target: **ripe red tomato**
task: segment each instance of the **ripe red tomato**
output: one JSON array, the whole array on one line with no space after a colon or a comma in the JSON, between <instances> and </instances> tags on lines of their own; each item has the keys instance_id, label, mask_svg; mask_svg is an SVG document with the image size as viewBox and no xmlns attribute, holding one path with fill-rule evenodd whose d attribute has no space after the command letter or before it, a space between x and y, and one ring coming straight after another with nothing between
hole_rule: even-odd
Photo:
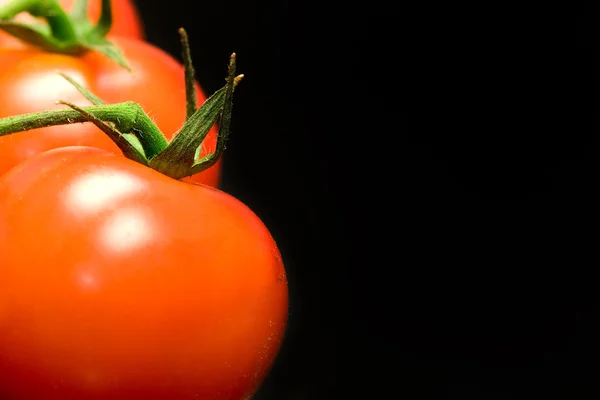
<instances>
[{"instance_id":1,"label":"ripe red tomato","mask_svg":"<svg viewBox=\"0 0 600 400\"><path fill-rule=\"evenodd\" d=\"M113 25L109 34L113 36L121 36L142 39L144 38L143 26L139 15L132 1L130 0L112 0ZM96 21L100 15L101 4L101 0L89 0L89 17L91 21ZM4 32L0 32L0 47L8 45L22 45L20 41L7 34ZM36 20L32 16L26 13L21 13L15 19L16 21L28 23ZM58 0L64 9L68 11L72 9L75 0ZM0 5L8 2L12 0L0 0Z\"/></svg>"},{"instance_id":2,"label":"ripe red tomato","mask_svg":"<svg viewBox=\"0 0 600 400\"><path fill-rule=\"evenodd\" d=\"M133 71L133 75L112 60L96 52L88 52L78 57L51 53L34 48L0 47L0 63L2 70L0 77L0 118L21 114L65 107L54 104L56 100L66 100L81 106L92 105L74 87L58 74L59 70L69 75L89 90L108 103L131 101L139 103L150 115L169 141L185 121L186 111L185 85L183 67L167 53L154 46L136 39L115 37L111 40L122 50ZM100 130L91 123L66 126L50 127L23 132L0 138L0 174L32 155L54 148L72 145L83 145L101 148L120 153L116 145ZM201 173L186 179L213 186L218 186L221 167L220 162ZM202 145L201 157L215 150L217 134L216 124L211 130ZM202 104L206 98L202 90L197 86L198 103Z\"/></svg>"},{"instance_id":3,"label":"ripe red tomato","mask_svg":"<svg viewBox=\"0 0 600 400\"><path fill-rule=\"evenodd\" d=\"M260 219L238 200L214 188L177 181L114 153L91 147L65 147L44 152L26 160L0 178L0 397L4 400L163 400L168 399L241 400L250 398L267 373L279 349L287 322L288 291L284 267L276 244Z\"/></svg>"}]
</instances>

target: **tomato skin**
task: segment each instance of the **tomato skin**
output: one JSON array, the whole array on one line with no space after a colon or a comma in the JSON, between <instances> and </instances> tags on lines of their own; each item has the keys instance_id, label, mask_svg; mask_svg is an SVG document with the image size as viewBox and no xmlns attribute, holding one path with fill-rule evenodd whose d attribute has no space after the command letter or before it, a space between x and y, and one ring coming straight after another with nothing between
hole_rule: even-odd
<instances>
[{"instance_id":1,"label":"tomato skin","mask_svg":"<svg viewBox=\"0 0 600 400\"><path fill-rule=\"evenodd\" d=\"M121 49L133 70L132 74L108 58L96 52L89 52L79 57L49 53L33 48L0 48L0 63L5 70L0 76L0 118L16 115L66 107L54 104L58 100L69 101L81 106L92 105L74 87L58 74L59 70L69 75L108 103L131 101L139 103L154 120L167 139L171 139L184 123L186 114L185 84L183 67L170 55L158 48L140 40L116 37L111 40ZM104 133L90 123L66 126L47 127L0 137L0 175L30 156L49 149L73 145L93 146L120 153L118 147L106 137ZM218 187L221 167L220 160L216 165L186 180ZM216 124L211 130L203 143L202 156L215 150L218 129ZM198 85L196 89L199 106L207 98Z\"/></svg>"},{"instance_id":2,"label":"tomato skin","mask_svg":"<svg viewBox=\"0 0 600 400\"><path fill-rule=\"evenodd\" d=\"M109 151L87 147L66 147L35 155L0 178L0 398L7 400L89 400L186 399L243 400L252 395L266 375L280 347L287 320L288 294L284 267L276 245L266 227L254 213L236 199L212 187L179 182Z\"/></svg>"},{"instance_id":3,"label":"tomato skin","mask_svg":"<svg viewBox=\"0 0 600 400\"><path fill-rule=\"evenodd\" d=\"M131 0L112 0L113 23L109 36L118 36L144 39L145 35L143 29L142 21L136 8ZM0 47L12 46L23 47L24 45L21 41L4 32L0 32ZM89 17L91 21L97 21L100 15L101 4L101 0L89 0ZM35 22L35 18L26 13L22 13L15 17L16 21L27 23ZM75 0L58 0L66 11L70 11L74 4ZM0 6L8 2L12 0L0 0Z\"/></svg>"}]
</instances>

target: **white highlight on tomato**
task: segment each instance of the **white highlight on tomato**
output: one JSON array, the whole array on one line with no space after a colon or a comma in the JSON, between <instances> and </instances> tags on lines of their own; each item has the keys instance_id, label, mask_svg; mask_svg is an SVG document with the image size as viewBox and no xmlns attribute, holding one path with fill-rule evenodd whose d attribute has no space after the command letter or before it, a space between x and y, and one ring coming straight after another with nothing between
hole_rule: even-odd
<instances>
[{"instance_id":1,"label":"white highlight on tomato","mask_svg":"<svg viewBox=\"0 0 600 400\"><path fill-rule=\"evenodd\" d=\"M82 177L74 182L66 191L66 200L67 206L76 214L83 215L104 210L113 209L118 201L144 189L144 183L130 175L116 173L82 175Z\"/></svg>"},{"instance_id":2,"label":"white highlight on tomato","mask_svg":"<svg viewBox=\"0 0 600 400\"><path fill-rule=\"evenodd\" d=\"M152 240L152 232L154 232L151 226L153 223L150 216L138 207L134 206L130 208L122 208L114 211L103 226L100 232L102 242L105 246L103 250L120 253L133 251L142 247Z\"/></svg>"}]
</instances>

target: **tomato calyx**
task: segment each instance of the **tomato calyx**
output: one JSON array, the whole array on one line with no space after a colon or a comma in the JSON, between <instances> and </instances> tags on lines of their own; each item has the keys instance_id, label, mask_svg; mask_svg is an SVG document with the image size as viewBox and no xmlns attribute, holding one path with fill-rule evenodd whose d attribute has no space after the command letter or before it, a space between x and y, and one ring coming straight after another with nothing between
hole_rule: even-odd
<instances>
[{"instance_id":1,"label":"tomato calyx","mask_svg":"<svg viewBox=\"0 0 600 400\"><path fill-rule=\"evenodd\" d=\"M67 105L70 109L46 111L26 114L0 119L0 137L10 134L44 127L89 122L101 129L120 149L125 157L142 164L174 179L180 179L197 174L215 165L224 151L230 128L233 92L243 75L236 75L236 53L231 54L226 85L218 90L203 103L201 107L197 109L194 84L194 72L191 60L187 35L182 27L180 34L182 39L186 86L187 119L179 131L169 143L164 135L140 105L134 102L126 102L114 104L105 104L102 100L65 74L61 74L94 105L86 107L80 107L68 102L58 101L56 103ZM218 118L220 122L215 151L203 157L199 156L202 143Z\"/></svg>"},{"instance_id":2,"label":"tomato calyx","mask_svg":"<svg viewBox=\"0 0 600 400\"><path fill-rule=\"evenodd\" d=\"M17 38L27 43L41 48L48 52L76 55L89 51L96 51L108 57L131 72L131 69L126 59L120 50L111 42L105 38L112 26L112 9L111 0L101 0L101 14L97 23L93 24L88 20L87 13L89 0L76 0L72 12L68 13L63 9L57 0L13 0L0 7L0 29ZM24 11L35 17L46 21L46 23L23 23L12 20L14 17Z\"/></svg>"}]
</instances>

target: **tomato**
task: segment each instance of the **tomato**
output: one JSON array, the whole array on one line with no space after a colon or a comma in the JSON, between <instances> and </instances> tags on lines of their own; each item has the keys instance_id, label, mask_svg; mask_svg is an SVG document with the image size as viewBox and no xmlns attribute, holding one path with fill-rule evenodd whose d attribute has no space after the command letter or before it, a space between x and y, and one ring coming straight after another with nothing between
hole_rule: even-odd
<instances>
[{"instance_id":1,"label":"tomato","mask_svg":"<svg viewBox=\"0 0 600 400\"><path fill-rule=\"evenodd\" d=\"M136 39L115 37L111 40L122 50L133 71L133 75L112 60L96 52L89 52L77 57L47 52L36 48L0 48L0 63L3 72L0 76L0 118L66 106L54 104L56 100L66 100L81 106L92 105L74 87L58 74L57 69L67 74L107 103L133 101L140 104L154 120L167 139L171 139L185 121L186 113L185 81L183 67L173 57L156 47ZM32 155L54 148L72 145L83 145L101 148L120 153L115 144L100 130L90 123L76 125L49 127L20 133L0 138L0 174ZM221 165L220 160L216 165L201 173L186 179L213 186L219 185ZM214 151L217 135L216 124L211 130L202 145L201 157ZM207 97L198 85L196 86L198 104L202 104Z\"/></svg>"},{"instance_id":2,"label":"tomato","mask_svg":"<svg viewBox=\"0 0 600 400\"><path fill-rule=\"evenodd\" d=\"M189 399L236 400L249 399L268 372L281 345L287 321L288 289L284 267L276 243L260 219L238 200L214 188L177 181L114 153L92 147L67 147L47 151L25 160L0 178L0 397L4 400L116 400Z\"/></svg>"},{"instance_id":3,"label":"tomato","mask_svg":"<svg viewBox=\"0 0 600 400\"><path fill-rule=\"evenodd\" d=\"M113 24L109 35L116 36L122 36L143 39L144 35L141 19L132 1L133 0L112 0ZM91 21L97 21L100 14L100 8L101 0L89 0L89 16ZM0 32L0 47L8 45L22 45L22 42L3 32ZM21 22L31 22L36 20L27 13L21 13L14 20ZM58 0L65 10L71 10L75 0ZM7 3L13 0L0 0L0 5Z\"/></svg>"}]
</instances>

